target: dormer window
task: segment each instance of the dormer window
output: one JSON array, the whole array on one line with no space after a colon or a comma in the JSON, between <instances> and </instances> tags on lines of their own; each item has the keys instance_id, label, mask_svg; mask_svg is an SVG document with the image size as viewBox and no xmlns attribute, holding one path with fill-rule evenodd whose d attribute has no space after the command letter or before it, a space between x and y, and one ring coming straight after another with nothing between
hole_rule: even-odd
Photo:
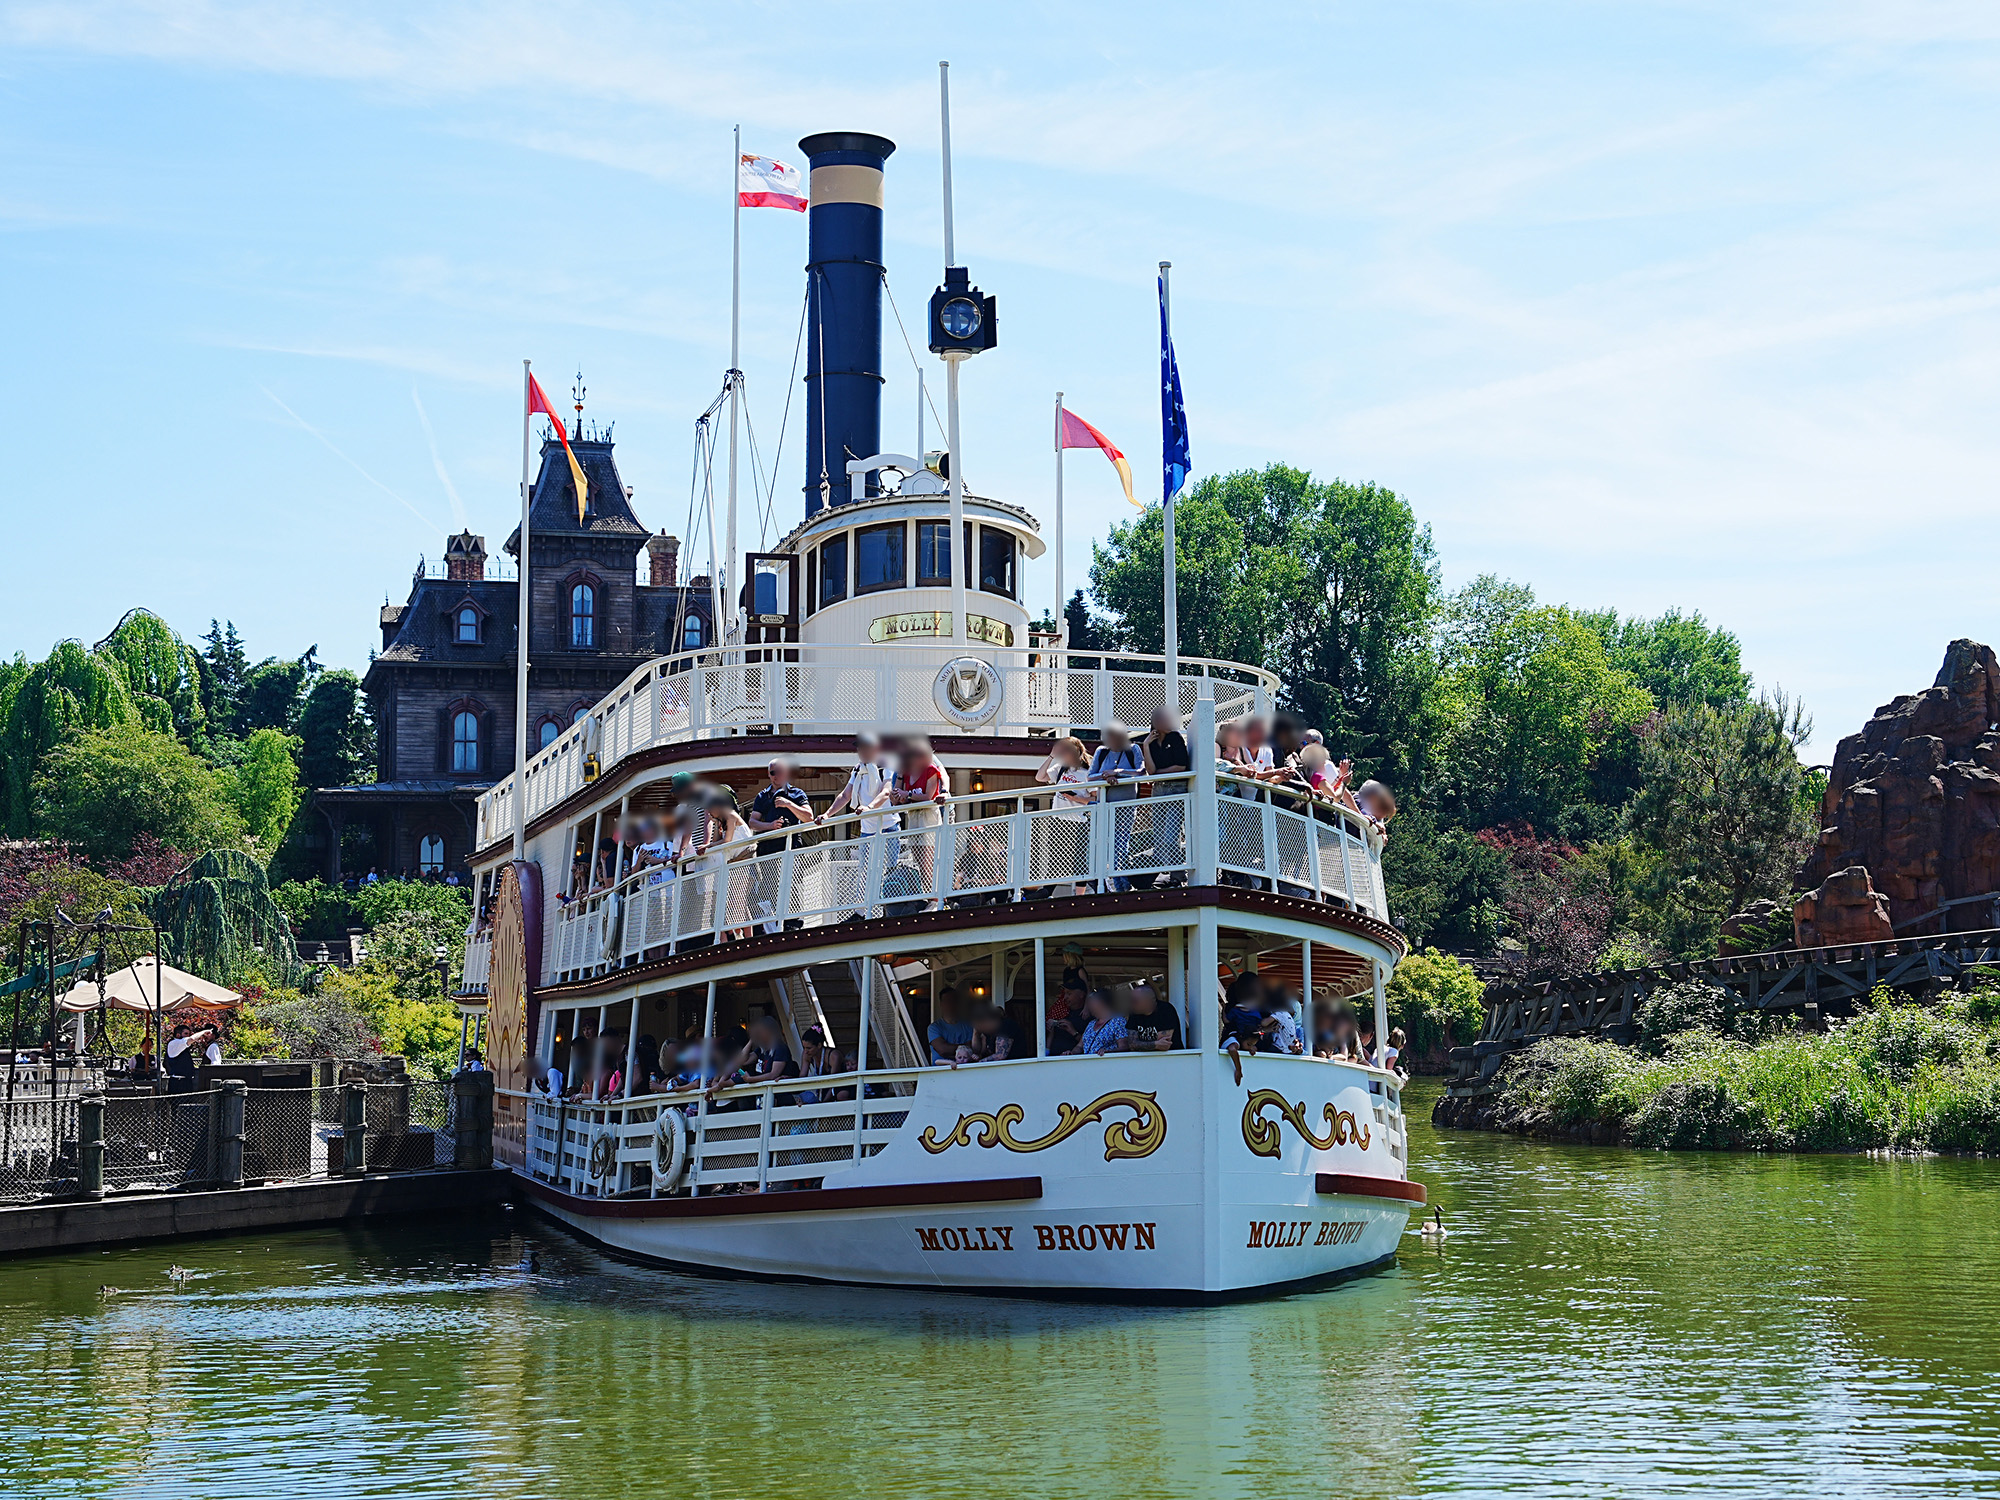
<instances>
[{"instance_id":1,"label":"dormer window","mask_svg":"<svg viewBox=\"0 0 2000 1500\"><path fill-rule=\"evenodd\" d=\"M477 644L479 640L479 615L477 609L468 603L458 609L455 616L454 631L454 641L459 644Z\"/></svg>"},{"instance_id":2,"label":"dormer window","mask_svg":"<svg viewBox=\"0 0 2000 1500\"><path fill-rule=\"evenodd\" d=\"M682 627L681 650L691 651L700 649L704 643L704 622L702 617L691 612L686 618Z\"/></svg>"}]
</instances>

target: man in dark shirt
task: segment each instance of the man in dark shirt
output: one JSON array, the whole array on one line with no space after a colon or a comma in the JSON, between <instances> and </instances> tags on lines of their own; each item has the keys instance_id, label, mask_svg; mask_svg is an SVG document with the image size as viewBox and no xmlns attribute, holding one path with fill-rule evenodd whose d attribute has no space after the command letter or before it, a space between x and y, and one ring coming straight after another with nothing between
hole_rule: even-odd
<instances>
[{"instance_id":1,"label":"man in dark shirt","mask_svg":"<svg viewBox=\"0 0 2000 1500\"><path fill-rule=\"evenodd\" d=\"M1276 1051L1277 1047L1274 1038L1279 1022L1269 1009L1269 998L1257 974L1247 973L1236 977L1229 985L1222 1021L1223 1048L1231 1055L1237 1085L1241 1083L1241 1052Z\"/></svg>"},{"instance_id":2,"label":"man in dark shirt","mask_svg":"<svg viewBox=\"0 0 2000 1500\"><path fill-rule=\"evenodd\" d=\"M796 826L814 819L807 795L791 783L796 766L788 758L774 758L767 767L769 782L754 798L746 822L754 832L762 833ZM749 901L751 917L764 921L766 931L777 931L775 908L781 886L780 869L775 862L758 864ZM759 840L756 851L760 857L784 852L787 838ZM795 918L784 921L785 929L796 929L804 924Z\"/></svg>"},{"instance_id":3,"label":"man in dark shirt","mask_svg":"<svg viewBox=\"0 0 2000 1500\"><path fill-rule=\"evenodd\" d=\"M1131 1001L1126 1034L1120 1049L1128 1051L1162 1051L1176 1049L1183 1045L1179 1018L1172 1006L1159 1000L1153 986L1142 981L1132 985L1130 991Z\"/></svg>"},{"instance_id":4,"label":"man in dark shirt","mask_svg":"<svg viewBox=\"0 0 2000 1500\"><path fill-rule=\"evenodd\" d=\"M756 794L747 821L753 832L763 833L792 827L812 820L813 816L807 795L790 782L796 766L783 757L771 761L767 769L770 783ZM777 854L785 849L786 839L760 839L757 851L759 855Z\"/></svg>"},{"instance_id":5,"label":"man in dark shirt","mask_svg":"<svg viewBox=\"0 0 2000 1500\"><path fill-rule=\"evenodd\" d=\"M1049 1016L1047 1056L1069 1055L1077 1045L1088 1022L1085 1012L1087 989L1080 983L1073 983L1066 978Z\"/></svg>"}]
</instances>

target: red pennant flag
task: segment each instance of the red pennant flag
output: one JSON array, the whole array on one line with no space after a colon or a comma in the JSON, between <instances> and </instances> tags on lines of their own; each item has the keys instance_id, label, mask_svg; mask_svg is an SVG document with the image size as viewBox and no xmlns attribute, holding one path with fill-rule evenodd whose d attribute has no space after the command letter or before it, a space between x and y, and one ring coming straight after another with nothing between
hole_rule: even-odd
<instances>
[{"instance_id":1,"label":"red pennant flag","mask_svg":"<svg viewBox=\"0 0 2000 1500\"><path fill-rule=\"evenodd\" d=\"M577 500L578 524L583 525L586 510L587 490L584 473L572 450L566 431L564 420L535 378L529 375L528 415L543 414L551 419L557 436L562 444L572 474Z\"/></svg>"}]
</instances>

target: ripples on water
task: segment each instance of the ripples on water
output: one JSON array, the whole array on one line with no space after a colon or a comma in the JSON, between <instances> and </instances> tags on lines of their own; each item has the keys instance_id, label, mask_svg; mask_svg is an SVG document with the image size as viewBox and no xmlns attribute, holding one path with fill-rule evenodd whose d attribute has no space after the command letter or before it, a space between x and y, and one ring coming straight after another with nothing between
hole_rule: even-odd
<instances>
[{"instance_id":1,"label":"ripples on water","mask_svg":"<svg viewBox=\"0 0 2000 1500\"><path fill-rule=\"evenodd\" d=\"M479 1497L1382 1494L1933 1496L2000 1492L2000 1228L1994 1163L1656 1154L1560 1147L1415 1127L1413 1155L1452 1231L1441 1246L1407 1238L1398 1270L1327 1292L1217 1310L1108 1308L695 1280L620 1265L512 1210L463 1227L306 1232L0 1265L0 1486L8 1495L223 1500L293 1496ZM196 1274L175 1292L164 1273L177 1260Z\"/></svg>"}]
</instances>

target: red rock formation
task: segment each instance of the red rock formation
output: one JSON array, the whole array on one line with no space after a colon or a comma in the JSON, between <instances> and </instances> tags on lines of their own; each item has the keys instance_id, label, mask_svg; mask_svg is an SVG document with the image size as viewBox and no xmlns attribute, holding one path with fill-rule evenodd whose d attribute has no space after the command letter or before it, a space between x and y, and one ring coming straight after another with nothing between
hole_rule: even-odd
<instances>
[{"instance_id":1,"label":"red rock formation","mask_svg":"<svg viewBox=\"0 0 2000 1500\"><path fill-rule=\"evenodd\" d=\"M1996 923L1995 907L1979 900L1932 917L1943 904L2000 890L2000 697L2000 664L1991 648L1963 638L1950 644L1935 684L1921 694L1899 696L1881 708L1861 731L1840 741L1830 773L1818 845L1799 876L1798 888L1824 888L1831 877L1861 867L1872 881L1871 892L1886 897L1891 924L1909 933L1980 929ZM1844 936L1812 944L1861 940Z\"/></svg>"},{"instance_id":2,"label":"red rock formation","mask_svg":"<svg viewBox=\"0 0 2000 1500\"><path fill-rule=\"evenodd\" d=\"M1798 897L1792 911L1796 946L1802 949L1885 941L1894 936L1888 900L1873 889L1868 869L1857 865L1833 873L1816 889Z\"/></svg>"}]
</instances>

